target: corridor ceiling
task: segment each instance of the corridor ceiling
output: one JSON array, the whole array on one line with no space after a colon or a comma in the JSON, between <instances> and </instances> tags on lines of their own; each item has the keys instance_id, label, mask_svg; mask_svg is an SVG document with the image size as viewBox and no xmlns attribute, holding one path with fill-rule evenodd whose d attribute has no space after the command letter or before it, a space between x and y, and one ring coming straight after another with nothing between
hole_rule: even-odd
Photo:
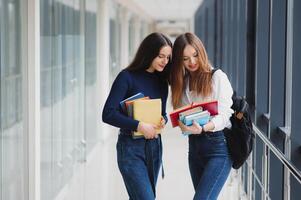
<instances>
[{"instance_id":1,"label":"corridor ceiling","mask_svg":"<svg viewBox=\"0 0 301 200\"><path fill-rule=\"evenodd\" d=\"M204 0L131 0L134 2L151 17L156 20L177 20L190 19L194 14L196 10L202 2Z\"/></svg>"}]
</instances>

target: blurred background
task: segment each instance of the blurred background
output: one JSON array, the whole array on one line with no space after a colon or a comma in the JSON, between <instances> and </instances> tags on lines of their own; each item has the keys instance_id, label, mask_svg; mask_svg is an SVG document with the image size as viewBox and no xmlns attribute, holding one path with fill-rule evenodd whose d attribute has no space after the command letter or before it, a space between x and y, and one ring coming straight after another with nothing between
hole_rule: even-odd
<instances>
[{"instance_id":1,"label":"blurred background","mask_svg":"<svg viewBox=\"0 0 301 200\"><path fill-rule=\"evenodd\" d=\"M300 89L301 81L301 28L300 17L301 1L297 0L92 0L0 0L0 63L1 67L0 112L0 200L115 200L128 199L127 194L117 167L115 148L118 129L104 124L101 119L101 112L112 83L118 72L130 63L139 44L145 36L154 31L161 32L169 36L172 41L180 34L189 31L195 33L203 40L212 64L226 72L234 89L249 101L256 135L254 149L246 164L238 170L232 171L218 199L296 200L301 198L301 93ZM168 124L162 136L164 145L163 160L166 175L164 181L159 177L157 200L174 200L192 199L194 193L187 164L187 138L181 135L179 129L173 128ZM168 112L172 111L169 104Z\"/></svg>"}]
</instances>

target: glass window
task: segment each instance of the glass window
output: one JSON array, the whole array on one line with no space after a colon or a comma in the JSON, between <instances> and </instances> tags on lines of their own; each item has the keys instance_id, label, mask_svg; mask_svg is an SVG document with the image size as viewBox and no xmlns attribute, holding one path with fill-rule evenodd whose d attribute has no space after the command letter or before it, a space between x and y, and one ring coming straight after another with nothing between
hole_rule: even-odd
<instances>
[{"instance_id":1,"label":"glass window","mask_svg":"<svg viewBox=\"0 0 301 200\"><path fill-rule=\"evenodd\" d=\"M265 0L263 1L257 1L257 19L256 30L257 28L256 35L256 64L255 62L256 68L256 87L255 89L257 93L255 99L256 97L256 117L255 121L257 126L268 136L268 124L269 118L268 114L269 110L269 75L270 77L269 70L269 49L270 33L269 26L270 20L269 22L270 14L270 5L269 1Z\"/></svg>"},{"instance_id":2,"label":"glass window","mask_svg":"<svg viewBox=\"0 0 301 200\"><path fill-rule=\"evenodd\" d=\"M120 71L121 69L121 55L120 57L121 51L121 29L119 12L120 6L114 2L110 2L110 82L112 83L115 78Z\"/></svg>"},{"instance_id":3,"label":"glass window","mask_svg":"<svg viewBox=\"0 0 301 200\"><path fill-rule=\"evenodd\" d=\"M45 0L40 3L41 13L40 17L41 23L41 108L41 199L45 200L50 199L54 199L66 184L71 180L77 165L85 159L85 131L84 127L85 119L85 81L85 49L87 49L84 44L84 21L85 11L83 5L80 1L75 1L71 5L69 0L60 1L50 0ZM93 84L93 76L87 80L89 84Z\"/></svg>"},{"instance_id":4,"label":"glass window","mask_svg":"<svg viewBox=\"0 0 301 200\"><path fill-rule=\"evenodd\" d=\"M279 132L279 127L285 127L285 92L286 85L285 81L286 71L285 73L286 65L286 35L287 25L286 27L287 14L286 10L287 4L286 0L280 1L273 1L270 6L271 13L270 20L270 83L270 109L269 138L278 149L284 153L285 135ZM269 170L270 175L269 178L269 197L272 199L276 199L284 196L284 184L278 184L280 183L284 183L283 165L275 155L271 153L268 162L269 160L270 165ZM278 172L278 176L274 176L272 175ZM277 12L277 15L272 14Z\"/></svg>"},{"instance_id":5,"label":"glass window","mask_svg":"<svg viewBox=\"0 0 301 200\"><path fill-rule=\"evenodd\" d=\"M135 16L132 15L129 20L129 58L130 62L134 58L136 49L135 48Z\"/></svg>"},{"instance_id":6,"label":"glass window","mask_svg":"<svg viewBox=\"0 0 301 200\"><path fill-rule=\"evenodd\" d=\"M0 2L0 55L1 73L0 106L1 119L0 128L0 178L1 182L0 191L0 195L1 199L10 200L27 200L27 173L26 160L27 156L24 150L26 146L26 141L27 141L24 128L23 113L23 109L24 97L22 87L22 83L24 76L24 64L22 60L22 35L26 32L21 28L22 10L25 8L20 0L1 1Z\"/></svg>"},{"instance_id":7,"label":"glass window","mask_svg":"<svg viewBox=\"0 0 301 200\"><path fill-rule=\"evenodd\" d=\"M291 40L292 38L292 97L291 120L291 145L290 150L292 163L297 167L297 169L301 170L301 161L300 157L301 147L301 125L300 121L301 115L301 107L300 103L301 99L300 87L301 83L301 76L300 78L301 70L301 59L300 55L301 47L300 45L301 41L300 33L301 35L301 24L299 20L301 16L300 10L301 8L301 1L295 0L288 1L292 4L293 14L293 19L289 21L292 25L293 34ZM301 194L300 185L301 187L300 181L298 182L296 178L291 175L290 179L290 196L291 200L296 200L300 198Z\"/></svg>"},{"instance_id":8,"label":"glass window","mask_svg":"<svg viewBox=\"0 0 301 200\"><path fill-rule=\"evenodd\" d=\"M96 19L97 19L96 12L96 8L97 0L90 0L86 2L85 25L85 128L87 147L87 151L90 152L90 151L98 140L96 128L96 124L99 123L99 118L98 113L93 105L97 105L97 102L94 102L97 100L96 96L99 91L97 91L96 78L97 80L96 73L97 75L96 62L96 31L97 33L96 26L97 28Z\"/></svg>"},{"instance_id":9,"label":"glass window","mask_svg":"<svg viewBox=\"0 0 301 200\"><path fill-rule=\"evenodd\" d=\"M141 41L146 37L148 32L147 31L147 27L148 25L146 21L141 21L140 34L140 39Z\"/></svg>"}]
</instances>

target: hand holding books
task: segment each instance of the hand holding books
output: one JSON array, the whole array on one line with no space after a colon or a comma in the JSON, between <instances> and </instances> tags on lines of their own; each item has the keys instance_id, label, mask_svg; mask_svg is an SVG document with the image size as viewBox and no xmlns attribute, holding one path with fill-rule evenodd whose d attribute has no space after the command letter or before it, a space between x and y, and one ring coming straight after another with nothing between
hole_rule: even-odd
<instances>
[{"instance_id":1,"label":"hand holding books","mask_svg":"<svg viewBox=\"0 0 301 200\"><path fill-rule=\"evenodd\" d=\"M138 126L137 131L143 133L143 134L146 139L150 139L157 138L158 136L157 130L161 130L164 129L166 122L164 118L162 117L161 116L161 120L159 125L155 125L143 122L140 122Z\"/></svg>"},{"instance_id":2,"label":"hand holding books","mask_svg":"<svg viewBox=\"0 0 301 200\"><path fill-rule=\"evenodd\" d=\"M212 101L208 102L193 104L185 106L173 111L170 115L171 120L173 127L179 126L181 128L182 132L184 135L195 134L199 134L203 132L204 132L204 125L205 125L210 122L209 121L211 117L217 114L218 114L218 108L217 101Z\"/></svg>"},{"instance_id":3,"label":"hand holding books","mask_svg":"<svg viewBox=\"0 0 301 200\"><path fill-rule=\"evenodd\" d=\"M179 113L179 125L184 135L185 134L200 134L202 131L203 133L203 126L208 123L210 118L210 114L207 110L203 111L202 108L203 107L199 107Z\"/></svg>"},{"instance_id":4,"label":"hand holding books","mask_svg":"<svg viewBox=\"0 0 301 200\"><path fill-rule=\"evenodd\" d=\"M179 119L179 126L182 131L182 133L186 135L193 134L201 134L203 131L203 127L199 125L200 124L195 121L192 122L194 123L190 126L188 126L184 125Z\"/></svg>"},{"instance_id":5,"label":"hand holding books","mask_svg":"<svg viewBox=\"0 0 301 200\"><path fill-rule=\"evenodd\" d=\"M144 97L143 93L139 93L132 96L120 102L121 107L124 113L130 117L134 119L139 121L138 128L137 126L137 131L133 131L133 138L145 137L147 139L152 139L158 137L157 135L161 133L161 129L165 127L165 121L161 114L162 112L161 99L149 99L149 97Z\"/></svg>"},{"instance_id":6,"label":"hand holding books","mask_svg":"<svg viewBox=\"0 0 301 200\"><path fill-rule=\"evenodd\" d=\"M137 131L140 133L144 133L143 134L146 140L147 139L153 139L158 137L157 130L156 132L157 126L149 123L147 123L140 121L138 125Z\"/></svg>"}]
</instances>

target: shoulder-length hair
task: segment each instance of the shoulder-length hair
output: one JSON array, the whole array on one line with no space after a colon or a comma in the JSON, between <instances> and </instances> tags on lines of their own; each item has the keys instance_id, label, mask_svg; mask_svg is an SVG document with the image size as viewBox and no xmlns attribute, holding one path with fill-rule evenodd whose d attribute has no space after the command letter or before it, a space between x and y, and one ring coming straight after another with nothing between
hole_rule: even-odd
<instances>
[{"instance_id":1,"label":"shoulder-length hair","mask_svg":"<svg viewBox=\"0 0 301 200\"><path fill-rule=\"evenodd\" d=\"M137 51L133 60L126 69L130 71L138 71L147 70L151 65L151 64L155 58L159 55L161 48L165 46L170 46L172 49L172 44L168 37L161 33L155 32L150 34L141 42L141 43ZM167 80L169 75L169 69L171 64L171 60L170 59L168 63L165 67L163 71L159 73L161 77Z\"/></svg>"},{"instance_id":2,"label":"shoulder-length hair","mask_svg":"<svg viewBox=\"0 0 301 200\"><path fill-rule=\"evenodd\" d=\"M197 71L193 72L193 76L190 76L190 86L190 90L195 91L197 95L201 95L205 97L210 95L212 92L212 77L211 68L206 51L202 42L197 36L191 33L186 33L177 37L174 43L172 54L173 56L171 69L169 78L171 87L172 97L172 104L174 108L181 106L181 102L183 91L186 86L185 80L185 76L189 76L189 72L185 68L183 62L183 54L184 50L187 45L191 45L195 49L197 53L199 67Z\"/></svg>"}]
</instances>

